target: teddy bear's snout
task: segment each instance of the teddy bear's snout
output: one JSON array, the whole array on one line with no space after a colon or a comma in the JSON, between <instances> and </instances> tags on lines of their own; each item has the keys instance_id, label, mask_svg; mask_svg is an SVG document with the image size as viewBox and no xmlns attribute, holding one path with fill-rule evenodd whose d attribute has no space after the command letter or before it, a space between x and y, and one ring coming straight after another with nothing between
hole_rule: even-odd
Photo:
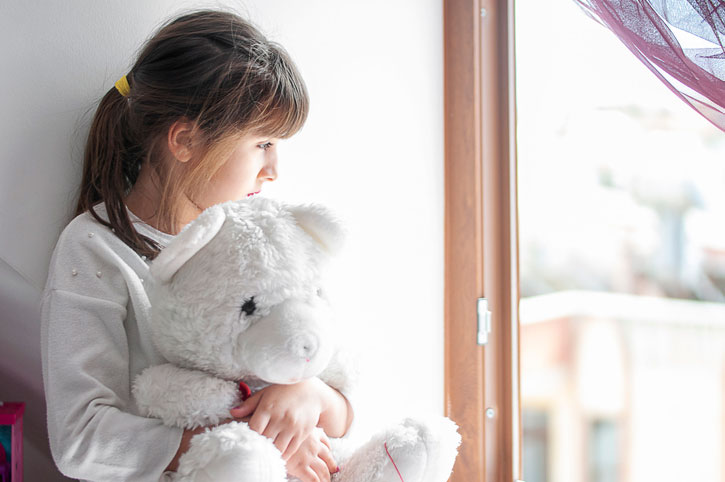
<instances>
[{"instance_id":1,"label":"teddy bear's snout","mask_svg":"<svg viewBox=\"0 0 725 482\"><path fill-rule=\"evenodd\" d=\"M256 377L270 383L295 383L303 379L318 375L329 363L334 353L335 341L335 333L329 308L323 303L314 304L296 299L289 299L270 308L266 315L239 334L235 352L240 358L240 367L244 368L245 375Z\"/></svg>"},{"instance_id":2,"label":"teddy bear's snout","mask_svg":"<svg viewBox=\"0 0 725 482\"><path fill-rule=\"evenodd\" d=\"M294 355L307 360L308 361L315 356L318 350L319 343L317 337L309 333L303 333L290 340L288 346L289 351Z\"/></svg>"}]
</instances>

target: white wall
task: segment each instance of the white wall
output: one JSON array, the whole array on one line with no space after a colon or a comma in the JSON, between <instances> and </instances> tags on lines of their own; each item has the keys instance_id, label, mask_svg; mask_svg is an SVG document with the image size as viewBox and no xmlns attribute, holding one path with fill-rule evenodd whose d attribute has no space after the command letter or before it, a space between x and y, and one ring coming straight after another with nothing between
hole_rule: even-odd
<instances>
[{"instance_id":1,"label":"white wall","mask_svg":"<svg viewBox=\"0 0 725 482\"><path fill-rule=\"evenodd\" d=\"M210 5L231 5L256 22L269 37L282 43L292 54L308 84L312 102L309 120L302 132L280 145L280 177L264 194L294 201L315 201L328 204L346 218L352 235L339 265L348 278L336 290L340 313L351 323L357 346L368 347L365 364L371 416L412 410L443 412L443 177L442 2L430 0L374 0L363 2L332 0L276 0L237 2L198 2L128 0L124 2L77 0L71 2L6 0L0 4L0 106L0 314L0 400L24 399L29 404L26 416L26 480L53 480L52 462L48 462L40 367L37 301L45 279L48 260L58 234L69 219L79 180L83 140L96 102L130 66L135 52L160 21L186 8Z\"/></svg>"}]
</instances>

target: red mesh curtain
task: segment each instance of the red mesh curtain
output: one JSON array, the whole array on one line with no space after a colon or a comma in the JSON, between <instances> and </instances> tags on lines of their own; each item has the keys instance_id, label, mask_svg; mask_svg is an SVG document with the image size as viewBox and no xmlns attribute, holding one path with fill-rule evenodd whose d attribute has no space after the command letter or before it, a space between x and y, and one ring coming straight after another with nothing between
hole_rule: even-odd
<instances>
[{"instance_id":1,"label":"red mesh curtain","mask_svg":"<svg viewBox=\"0 0 725 482\"><path fill-rule=\"evenodd\" d=\"M720 129L725 131L725 52L723 45L725 33L725 2L708 0L575 0L588 15L611 30L648 68L678 96ZM688 42L693 39L698 41L696 47L683 47L678 39L687 37L677 30L686 32L696 37L685 38Z\"/></svg>"}]
</instances>

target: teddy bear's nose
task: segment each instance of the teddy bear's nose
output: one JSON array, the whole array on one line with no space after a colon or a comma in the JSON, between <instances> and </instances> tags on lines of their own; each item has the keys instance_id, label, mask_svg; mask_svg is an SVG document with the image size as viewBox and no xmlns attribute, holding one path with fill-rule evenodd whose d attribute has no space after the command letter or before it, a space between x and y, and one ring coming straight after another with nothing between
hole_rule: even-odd
<instances>
[{"instance_id":1,"label":"teddy bear's nose","mask_svg":"<svg viewBox=\"0 0 725 482\"><path fill-rule=\"evenodd\" d=\"M313 357L316 353L318 348L318 342L316 337L310 334L301 334L291 341L290 348L292 353L302 358L309 359Z\"/></svg>"}]
</instances>

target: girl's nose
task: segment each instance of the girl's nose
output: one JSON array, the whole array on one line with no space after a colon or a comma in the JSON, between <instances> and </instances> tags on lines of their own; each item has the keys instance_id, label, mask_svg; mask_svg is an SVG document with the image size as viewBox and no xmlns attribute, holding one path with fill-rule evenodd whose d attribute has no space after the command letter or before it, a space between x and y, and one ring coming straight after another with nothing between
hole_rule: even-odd
<instances>
[{"instance_id":1,"label":"girl's nose","mask_svg":"<svg viewBox=\"0 0 725 482\"><path fill-rule=\"evenodd\" d=\"M260 178L265 181L274 181L277 177L277 155L275 151L273 151L267 154L267 161L262 169L259 174Z\"/></svg>"}]
</instances>

